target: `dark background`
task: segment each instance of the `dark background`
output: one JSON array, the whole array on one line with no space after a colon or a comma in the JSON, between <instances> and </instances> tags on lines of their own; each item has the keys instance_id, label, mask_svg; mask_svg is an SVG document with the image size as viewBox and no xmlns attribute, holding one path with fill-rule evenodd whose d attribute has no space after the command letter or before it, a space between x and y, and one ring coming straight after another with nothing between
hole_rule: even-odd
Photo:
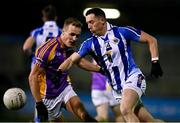
<instances>
[{"instance_id":1,"label":"dark background","mask_svg":"<svg viewBox=\"0 0 180 123\"><path fill-rule=\"evenodd\" d=\"M77 45L79 46L82 41L87 38L89 34L85 20L82 14L84 9L87 7L117 8L121 13L120 19L112 20L107 20L110 22L119 26L125 26L127 25L136 27L141 29L157 38L158 42L160 58L160 62L162 66L164 74L160 79L154 79L149 76L151 67L150 56L147 44L140 44L132 43L133 54L136 62L146 76L147 84L147 88L145 97L143 100L145 105L150 112L156 117L164 119L166 121L180 121L180 89L179 91L180 83L180 65L179 67L180 59L180 33L179 29L180 15L180 0L7 0L5 1L1 1L0 8L0 54L0 109L0 121L31 121L33 116L34 107L33 99L31 95L28 83L28 76L30 69L30 65L31 59L22 52L22 47L25 40L29 35L30 31L43 25L41 18L41 11L44 6L50 4L54 5L57 9L58 15L58 19L57 23L61 28L65 19L71 16L76 17L82 21L84 25L82 34L80 40ZM80 96L91 115L95 115L95 109L92 104L90 95L91 75L90 73L75 67L70 70L70 76L72 79L72 84L75 90ZM26 91L27 97L27 103L23 109L16 111L10 111L5 108L2 101L4 92L11 87L19 87Z\"/></svg>"},{"instance_id":2,"label":"dark background","mask_svg":"<svg viewBox=\"0 0 180 123\"><path fill-rule=\"evenodd\" d=\"M108 7L115 8L120 10L122 16L118 19L111 21L120 25L132 25L136 27L139 27L144 30L148 32L164 34L164 33L169 34L178 34L179 32L177 28L179 24L180 20L180 0L14 0L16 1L10 0L6 0L1 3L0 12L1 10L1 33L22 34L27 34L32 29L42 24L41 17L41 10L44 6L48 4L52 4L56 6L58 11L59 18L58 22L60 26L66 18L70 16L78 17L80 20L84 21L82 14L83 10L89 6L94 7Z\"/></svg>"}]
</instances>

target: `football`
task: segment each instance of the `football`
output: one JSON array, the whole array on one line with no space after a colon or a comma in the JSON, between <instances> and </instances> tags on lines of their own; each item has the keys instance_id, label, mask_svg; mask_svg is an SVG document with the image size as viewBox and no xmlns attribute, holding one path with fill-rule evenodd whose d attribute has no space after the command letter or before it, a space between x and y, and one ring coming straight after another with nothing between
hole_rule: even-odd
<instances>
[{"instance_id":1,"label":"football","mask_svg":"<svg viewBox=\"0 0 180 123\"><path fill-rule=\"evenodd\" d=\"M24 91L20 88L14 87L15 88L10 88L4 93L3 100L5 107L10 110L17 110L23 108L26 103L26 95Z\"/></svg>"}]
</instances>

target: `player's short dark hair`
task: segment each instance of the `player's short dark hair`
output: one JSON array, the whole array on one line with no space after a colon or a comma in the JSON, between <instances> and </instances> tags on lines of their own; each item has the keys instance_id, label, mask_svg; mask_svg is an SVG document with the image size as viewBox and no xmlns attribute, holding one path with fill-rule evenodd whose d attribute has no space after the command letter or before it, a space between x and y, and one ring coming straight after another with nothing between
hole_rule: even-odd
<instances>
[{"instance_id":1,"label":"player's short dark hair","mask_svg":"<svg viewBox=\"0 0 180 123\"><path fill-rule=\"evenodd\" d=\"M47 5L49 6L45 6L42 11L43 17L44 17L48 20L55 20L56 16L57 16L57 12L55 7L52 5Z\"/></svg>"},{"instance_id":2,"label":"player's short dark hair","mask_svg":"<svg viewBox=\"0 0 180 123\"><path fill-rule=\"evenodd\" d=\"M86 16L90 14L95 14L93 15L97 16L101 17L106 18L105 12L101 9L99 8L91 8L93 9L89 9L85 14Z\"/></svg>"},{"instance_id":3,"label":"player's short dark hair","mask_svg":"<svg viewBox=\"0 0 180 123\"><path fill-rule=\"evenodd\" d=\"M71 17L67 18L64 22L64 26L62 27L65 27L71 24L74 26L81 28L82 28L83 25L78 19L73 17Z\"/></svg>"}]
</instances>

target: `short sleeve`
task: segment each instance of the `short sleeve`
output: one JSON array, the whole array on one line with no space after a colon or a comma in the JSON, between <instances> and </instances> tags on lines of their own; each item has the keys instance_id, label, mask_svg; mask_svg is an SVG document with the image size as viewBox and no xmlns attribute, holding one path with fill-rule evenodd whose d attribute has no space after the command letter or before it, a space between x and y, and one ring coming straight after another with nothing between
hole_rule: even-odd
<instances>
[{"instance_id":1,"label":"short sleeve","mask_svg":"<svg viewBox=\"0 0 180 123\"><path fill-rule=\"evenodd\" d=\"M127 26L125 27L119 27L119 30L120 32L126 40L129 40L139 42L141 33L141 30L139 29L134 28L134 27Z\"/></svg>"},{"instance_id":2,"label":"short sleeve","mask_svg":"<svg viewBox=\"0 0 180 123\"><path fill-rule=\"evenodd\" d=\"M86 56L87 54L91 52L92 42L93 41L89 39L89 40L84 41L81 45L78 51L78 54L82 57Z\"/></svg>"}]
</instances>

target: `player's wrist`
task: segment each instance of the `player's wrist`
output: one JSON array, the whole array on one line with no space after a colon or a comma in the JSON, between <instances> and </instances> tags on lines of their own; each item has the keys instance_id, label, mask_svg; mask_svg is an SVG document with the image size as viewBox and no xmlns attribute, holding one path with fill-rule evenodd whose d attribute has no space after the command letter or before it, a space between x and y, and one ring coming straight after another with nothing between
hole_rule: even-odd
<instances>
[{"instance_id":1,"label":"player's wrist","mask_svg":"<svg viewBox=\"0 0 180 123\"><path fill-rule=\"evenodd\" d=\"M43 105L42 99L41 101L37 101L36 104L36 106Z\"/></svg>"},{"instance_id":2,"label":"player's wrist","mask_svg":"<svg viewBox=\"0 0 180 123\"><path fill-rule=\"evenodd\" d=\"M101 66L98 72L104 75L105 75L105 74L104 70Z\"/></svg>"},{"instance_id":3,"label":"player's wrist","mask_svg":"<svg viewBox=\"0 0 180 123\"><path fill-rule=\"evenodd\" d=\"M158 57L155 57L151 58L151 60L152 63L156 63L160 60L159 59Z\"/></svg>"},{"instance_id":4,"label":"player's wrist","mask_svg":"<svg viewBox=\"0 0 180 123\"><path fill-rule=\"evenodd\" d=\"M62 72L62 70L61 69L57 69L58 72Z\"/></svg>"},{"instance_id":5,"label":"player's wrist","mask_svg":"<svg viewBox=\"0 0 180 123\"><path fill-rule=\"evenodd\" d=\"M62 70L61 69L57 69L57 73L61 75L62 74Z\"/></svg>"}]
</instances>

